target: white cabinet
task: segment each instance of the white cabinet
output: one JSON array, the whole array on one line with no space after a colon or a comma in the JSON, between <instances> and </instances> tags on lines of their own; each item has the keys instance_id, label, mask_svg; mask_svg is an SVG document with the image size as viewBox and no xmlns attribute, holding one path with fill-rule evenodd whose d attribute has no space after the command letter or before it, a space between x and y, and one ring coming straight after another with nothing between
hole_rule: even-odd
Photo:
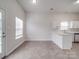
<instances>
[{"instance_id":1,"label":"white cabinet","mask_svg":"<svg viewBox=\"0 0 79 59\"><path fill-rule=\"evenodd\" d=\"M56 32L58 33L54 32L53 31L53 35L52 38L53 36L52 41L62 49L71 49L72 47L72 41L74 38L73 34L65 33L63 33L59 32L61 33Z\"/></svg>"},{"instance_id":2,"label":"white cabinet","mask_svg":"<svg viewBox=\"0 0 79 59\"><path fill-rule=\"evenodd\" d=\"M69 35L63 35L63 49L71 49L72 47L72 40L74 39L73 34Z\"/></svg>"}]
</instances>

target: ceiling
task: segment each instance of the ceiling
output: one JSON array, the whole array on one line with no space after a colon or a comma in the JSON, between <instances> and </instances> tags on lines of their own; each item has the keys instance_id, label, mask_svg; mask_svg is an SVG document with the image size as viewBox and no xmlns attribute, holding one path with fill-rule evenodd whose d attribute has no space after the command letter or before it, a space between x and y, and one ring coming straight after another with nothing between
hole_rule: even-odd
<instances>
[{"instance_id":1,"label":"ceiling","mask_svg":"<svg viewBox=\"0 0 79 59\"><path fill-rule=\"evenodd\" d=\"M18 1L25 10L27 12L79 12L79 4L75 4L73 3L77 1L75 0L37 0L37 4L33 4L32 1L33 0L18 0ZM50 10L50 8L53 8L55 10Z\"/></svg>"}]
</instances>

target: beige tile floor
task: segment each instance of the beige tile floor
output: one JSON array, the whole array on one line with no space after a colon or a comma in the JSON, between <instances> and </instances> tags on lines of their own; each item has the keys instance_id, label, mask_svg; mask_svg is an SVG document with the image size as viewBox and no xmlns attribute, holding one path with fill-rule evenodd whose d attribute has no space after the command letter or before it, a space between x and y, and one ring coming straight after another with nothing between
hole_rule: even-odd
<instances>
[{"instance_id":1,"label":"beige tile floor","mask_svg":"<svg viewBox=\"0 0 79 59\"><path fill-rule=\"evenodd\" d=\"M73 44L73 48L70 50L62 50L52 42L48 41L44 42L26 42L18 48L11 54L7 57L4 59L79 59L79 44L77 43L78 44Z\"/></svg>"}]
</instances>

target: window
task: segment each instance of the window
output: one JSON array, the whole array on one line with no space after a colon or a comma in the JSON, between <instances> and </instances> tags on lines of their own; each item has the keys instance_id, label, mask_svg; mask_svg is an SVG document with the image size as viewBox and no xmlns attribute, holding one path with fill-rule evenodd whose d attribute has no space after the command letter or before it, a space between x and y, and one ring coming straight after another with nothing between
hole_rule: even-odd
<instances>
[{"instance_id":1,"label":"window","mask_svg":"<svg viewBox=\"0 0 79 59\"><path fill-rule=\"evenodd\" d=\"M60 29L63 30L68 30L69 24L68 22L61 22L60 25Z\"/></svg>"},{"instance_id":2,"label":"window","mask_svg":"<svg viewBox=\"0 0 79 59\"><path fill-rule=\"evenodd\" d=\"M19 18L17 16L15 22L16 20L16 39L23 37L23 21Z\"/></svg>"}]
</instances>

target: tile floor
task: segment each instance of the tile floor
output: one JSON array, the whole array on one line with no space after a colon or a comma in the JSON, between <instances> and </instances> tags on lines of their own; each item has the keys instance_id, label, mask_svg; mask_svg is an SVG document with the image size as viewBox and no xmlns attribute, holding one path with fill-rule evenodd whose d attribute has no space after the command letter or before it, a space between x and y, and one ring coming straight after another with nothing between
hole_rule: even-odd
<instances>
[{"instance_id":1,"label":"tile floor","mask_svg":"<svg viewBox=\"0 0 79 59\"><path fill-rule=\"evenodd\" d=\"M4 59L79 59L79 43L75 44L73 44L73 48L70 50L62 50L52 42L48 41L46 42L26 42L18 48L11 54L7 57Z\"/></svg>"}]
</instances>

